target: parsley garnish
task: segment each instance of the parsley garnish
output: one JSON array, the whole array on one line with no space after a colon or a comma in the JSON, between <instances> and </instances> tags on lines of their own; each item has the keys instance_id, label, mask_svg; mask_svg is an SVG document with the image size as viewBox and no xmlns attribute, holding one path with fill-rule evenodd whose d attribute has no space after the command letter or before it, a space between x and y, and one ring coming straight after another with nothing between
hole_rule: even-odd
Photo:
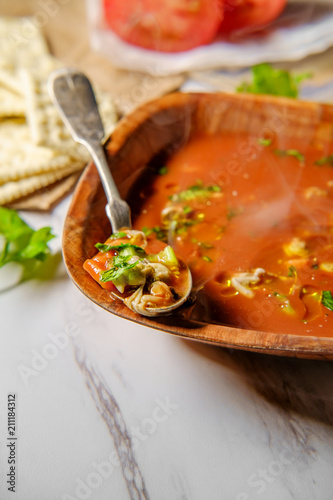
<instances>
[{"instance_id":1,"label":"parsley garnish","mask_svg":"<svg viewBox=\"0 0 333 500\"><path fill-rule=\"evenodd\" d=\"M321 302L325 307L332 311L333 311L333 299L331 291L323 291L322 293Z\"/></svg>"},{"instance_id":2,"label":"parsley garnish","mask_svg":"<svg viewBox=\"0 0 333 500\"><path fill-rule=\"evenodd\" d=\"M322 166L333 166L333 154L328 156L327 156L320 159L316 161L315 160L315 165Z\"/></svg>"},{"instance_id":3,"label":"parsley garnish","mask_svg":"<svg viewBox=\"0 0 333 500\"><path fill-rule=\"evenodd\" d=\"M51 251L47 244L54 236L51 232L51 227L44 227L37 230L32 229L29 225L24 222L15 210L9 209L4 207L0 207L0 234L3 240L2 247L0 251L0 268L10 262L17 262L24 266L24 277L31 277L35 272L39 263L46 260Z\"/></svg>"},{"instance_id":4,"label":"parsley garnish","mask_svg":"<svg viewBox=\"0 0 333 500\"><path fill-rule=\"evenodd\" d=\"M101 272L100 277L100 281L103 282L113 281L117 279L122 275L128 271L128 270L134 268L138 264L139 260L136 261L129 264L129 260L133 257L129 255L127 256L120 256L118 255L113 258L112 267L108 270Z\"/></svg>"},{"instance_id":5,"label":"parsley garnish","mask_svg":"<svg viewBox=\"0 0 333 500\"><path fill-rule=\"evenodd\" d=\"M272 141L272 139L266 138L268 139L262 138L258 138L257 143L258 141L258 144L266 147L270 145L271 145Z\"/></svg>"},{"instance_id":6,"label":"parsley garnish","mask_svg":"<svg viewBox=\"0 0 333 500\"><path fill-rule=\"evenodd\" d=\"M273 153L281 157L289 156L294 157L300 161L300 163L304 163L305 158L304 155L297 150L292 149L284 150L280 150L276 149Z\"/></svg>"},{"instance_id":7,"label":"parsley garnish","mask_svg":"<svg viewBox=\"0 0 333 500\"><path fill-rule=\"evenodd\" d=\"M210 196L214 193L222 191L218 185L214 185L204 186L202 181L197 181L196 185L191 186L187 189L178 193L176 193L170 197L171 201L178 203L182 201L189 201L198 199L202 198L206 198Z\"/></svg>"},{"instance_id":8,"label":"parsley garnish","mask_svg":"<svg viewBox=\"0 0 333 500\"><path fill-rule=\"evenodd\" d=\"M295 266L293 265L292 264L289 268L287 277L297 277L297 270Z\"/></svg>"},{"instance_id":9,"label":"parsley garnish","mask_svg":"<svg viewBox=\"0 0 333 500\"><path fill-rule=\"evenodd\" d=\"M128 235L124 232L120 232L122 231L115 233L111 234L111 235L109 239L120 239L128 237L126 236Z\"/></svg>"},{"instance_id":10,"label":"parsley garnish","mask_svg":"<svg viewBox=\"0 0 333 500\"><path fill-rule=\"evenodd\" d=\"M239 92L243 92L257 94L265 94L290 97L295 99L299 94L299 85L304 79L312 77L310 73L306 73L294 76L287 70L274 69L270 64L264 63L263 64L259 64L252 67L252 83L242 83L236 90Z\"/></svg>"},{"instance_id":11,"label":"parsley garnish","mask_svg":"<svg viewBox=\"0 0 333 500\"><path fill-rule=\"evenodd\" d=\"M110 250L112 246L113 245L101 243L98 243L94 246L101 252L105 252L110 251Z\"/></svg>"},{"instance_id":12,"label":"parsley garnish","mask_svg":"<svg viewBox=\"0 0 333 500\"><path fill-rule=\"evenodd\" d=\"M162 241L167 242L168 237L167 236L167 232L168 232L166 228L161 228L160 226L156 226L152 228L144 227L142 228L142 232L147 236L148 236L154 233L155 234L157 239Z\"/></svg>"},{"instance_id":13,"label":"parsley garnish","mask_svg":"<svg viewBox=\"0 0 333 500\"><path fill-rule=\"evenodd\" d=\"M143 248L139 247L139 246L127 243L121 243L118 245L107 244L101 243L97 243L95 246L98 250L102 252L115 251L120 251L126 249L131 249L137 253L141 253L145 254L146 253Z\"/></svg>"},{"instance_id":14,"label":"parsley garnish","mask_svg":"<svg viewBox=\"0 0 333 500\"><path fill-rule=\"evenodd\" d=\"M159 168L158 173L160 175L166 175L168 172L168 168L165 166L161 166L163 167Z\"/></svg>"}]
</instances>

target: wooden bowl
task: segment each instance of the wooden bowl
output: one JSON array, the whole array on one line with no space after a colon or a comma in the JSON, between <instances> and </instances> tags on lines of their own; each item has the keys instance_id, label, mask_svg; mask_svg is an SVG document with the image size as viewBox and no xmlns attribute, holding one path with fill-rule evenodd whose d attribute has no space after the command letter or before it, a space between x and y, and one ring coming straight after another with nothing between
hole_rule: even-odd
<instances>
[{"instance_id":1,"label":"wooden bowl","mask_svg":"<svg viewBox=\"0 0 333 500\"><path fill-rule=\"evenodd\" d=\"M331 140L333 136L333 106L274 97L232 94L192 94L174 93L144 105L122 120L110 139L105 143L110 168L122 196L126 199L134 182L146 164L157 155L171 153L189 140L194 133L201 132L213 133L227 131L241 132L250 130L254 133L269 129L274 132L283 131L293 137L299 137L306 141L321 139ZM85 260L95 254L95 243L106 239L111 232L110 224L105 214L106 199L95 167L92 162L85 170L77 186L66 218L63 237L63 254L68 271L74 282L83 293L94 302L105 309L126 319L186 338L227 347L280 355L322 359L333 359L333 338L329 338L273 333L199 322L188 317L185 310L171 316L152 319L135 314L122 304L111 299L108 292L99 286L82 267Z\"/></svg>"}]
</instances>

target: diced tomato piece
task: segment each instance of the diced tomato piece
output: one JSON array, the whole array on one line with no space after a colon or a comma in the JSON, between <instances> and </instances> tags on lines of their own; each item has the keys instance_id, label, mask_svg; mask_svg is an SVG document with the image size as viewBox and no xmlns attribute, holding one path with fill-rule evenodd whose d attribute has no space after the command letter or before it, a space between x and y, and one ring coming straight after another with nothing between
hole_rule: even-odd
<instances>
[{"instance_id":1,"label":"diced tomato piece","mask_svg":"<svg viewBox=\"0 0 333 500\"><path fill-rule=\"evenodd\" d=\"M281 14L286 4L286 0L224 0L224 16L220 28L220 33L227 34L240 30L245 32L249 31L253 31L258 28L267 25Z\"/></svg>"},{"instance_id":2,"label":"diced tomato piece","mask_svg":"<svg viewBox=\"0 0 333 500\"><path fill-rule=\"evenodd\" d=\"M105 18L108 25L120 38L128 42L148 49L166 52L176 52L188 50L212 41L217 32L223 16L223 0L104 0L104 6Z\"/></svg>"},{"instance_id":3,"label":"diced tomato piece","mask_svg":"<svg viewBox=\"0 0 333 500\"><path fill-rule=\"evenodd\" d=\"M105 282L100 281L100 272L106 270L107 268L106 264L107 260L111 258L111 254L109 252L105 253L100 252L92 258L88 259L84 262L83 267L91 276L93 279L99 283L101 287L106 289L110 291L116 291L116 288L111 281Z\"/></svg>"}]
</instances>

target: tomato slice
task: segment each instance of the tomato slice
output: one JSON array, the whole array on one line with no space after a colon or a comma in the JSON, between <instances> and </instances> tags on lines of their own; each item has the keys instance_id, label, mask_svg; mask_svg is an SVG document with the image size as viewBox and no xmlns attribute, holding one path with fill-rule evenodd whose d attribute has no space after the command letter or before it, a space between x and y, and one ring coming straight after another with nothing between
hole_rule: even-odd
<instances>
[{"instance_id":1,"label":"tomato slice","mask_svg":"<svg viewBox=\"0 0 333 500\"><path fill-rule=\"evenodd\" d=\"M104 11L107 24L120 38L128 42L148 49L166 52L176 52L188 50L203 44L210 43L216 34L223 17L223 0L104 0Z\"/></svg>"},{"instance_id":2,"label":"tomato slice","mask_svg":"<svg viewBox=\"0 0 333 500\"><path fill-rule=\"evenodd\" d=\"M286 0L224 0L224 16L220 26L220 33L227 34L240 30L245 32L252 31L269 23L279 16L285 7L286 3Z\"/></svg>"}]
</instances>

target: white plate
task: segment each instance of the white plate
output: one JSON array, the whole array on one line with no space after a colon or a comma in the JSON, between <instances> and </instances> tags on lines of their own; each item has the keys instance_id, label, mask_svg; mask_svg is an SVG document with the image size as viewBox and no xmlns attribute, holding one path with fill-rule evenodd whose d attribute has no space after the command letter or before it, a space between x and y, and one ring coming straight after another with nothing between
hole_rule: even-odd
<instances>
[{"instance_id":1,"label":"white plate","mask_svg":"<svg viewBox=\"0 0 333 500\"><path fill-rule=\"evenodd\" d=\"M298 2L289 4L282 15L264 31L258 34L229 41L222 40L188 51L180 53L162 53L139 48L122 41L110 31L97 27L101 25L100 14L96 10L91 18L92 27L91 38L93 48L105 54L114 65L121 68L148 72L157 76L180 73L185 71L204 70L220 68L246 67L263 62L291 61L301 59L308 55L321 52L333 45L333 4L319 3Z\"/></svg>"}]
</instances>

